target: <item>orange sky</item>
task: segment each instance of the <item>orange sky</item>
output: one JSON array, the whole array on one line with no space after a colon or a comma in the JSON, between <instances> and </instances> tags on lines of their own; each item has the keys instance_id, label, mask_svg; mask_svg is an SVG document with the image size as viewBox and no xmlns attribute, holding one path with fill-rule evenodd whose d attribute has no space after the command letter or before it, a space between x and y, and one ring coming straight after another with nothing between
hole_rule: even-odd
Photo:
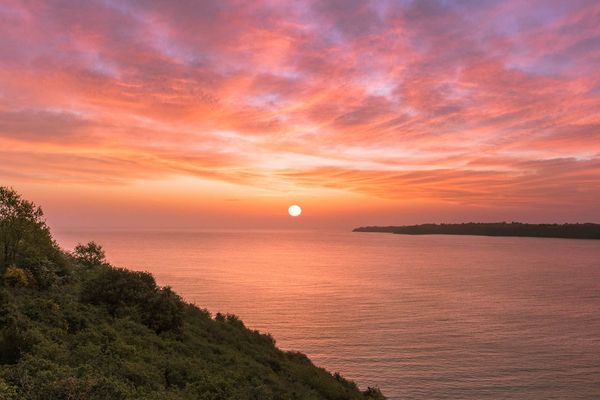
<instances>
[{"instance_id":1,"label":"orange sky","mask_svg":"<svg viewBox=\"0 0 600 400\"><path fill-rule=\"evenodd\" d=\"M363 224L516 220L533 222L600 221L600 4L596 1L289 1L220 1L184 2L116 0L88 1L0 1L0 184L10 185L44 207L50 223L58 229L84 228L349 227ZM302 218L293 221L285 211L292 202L304 206Z\"/></svg>"}]
</instances>

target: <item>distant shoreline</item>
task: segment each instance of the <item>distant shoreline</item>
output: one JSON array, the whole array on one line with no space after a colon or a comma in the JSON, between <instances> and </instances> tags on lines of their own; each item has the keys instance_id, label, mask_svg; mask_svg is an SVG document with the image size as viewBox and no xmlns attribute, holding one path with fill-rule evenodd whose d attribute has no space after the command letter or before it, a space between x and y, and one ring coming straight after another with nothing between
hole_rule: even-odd
<instances>
[{"instance_id":1,"label":"distant shoreline","mask_svg":"<svg viewBox=\"0 0 600 400\"><path fill-rule=\"evenodd\" d=\"M501 222L499 223L473 223L451 224L427 224L403 226L368 226L355 228L352 232L366 232L387 233L411 235L431 235L435 234L454 235L466 235L512 237L564 238L569 239L600 239L600 224L591 223L563 224L529 224L514 222L511 223Z\"/></svg>"}]
</instances>

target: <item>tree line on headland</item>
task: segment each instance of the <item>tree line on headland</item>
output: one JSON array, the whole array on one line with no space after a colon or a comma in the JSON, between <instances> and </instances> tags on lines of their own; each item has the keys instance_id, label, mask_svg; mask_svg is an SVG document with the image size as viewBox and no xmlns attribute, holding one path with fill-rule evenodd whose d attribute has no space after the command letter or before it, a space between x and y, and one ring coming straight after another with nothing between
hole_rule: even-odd
<instances>
[{"instance_id":1,"label":"tree line on headland","mask_svg":"<svg viewBox=\"0 0 600 400\"><path fill-rule=\"evenodd\" d=\"M9 188L0 187L0 400L58 400L77 399L94 400L145 399L167 400L210 399L384 399L376 387L360 391L354 383L313 365L304 354L279 350L272 337L247 328L236 316L211 313L186 302L168 287L159 287L150 273L130 271L107 264L102 246L93 242L78 245L73 252L62 251L53 239L41 209Z\"/></svg>"},{"instance_id":2,"label":"tree line on headland","mask_svg":"<svg viewBox=\"0 0 600 400\"><path fill-rule=\"evenodd\" d=\"M404 226L370 226L355 228L353 232L375 232L414 235L440 234L449 235L471 235L494 236L536 237L549 238L592 239L600 239L600 224L589 223L563 224L530 224L514 222L511 223L503 222L497 223L472 223L450 224L427 224Z\"/></svg>"}]
</instances>

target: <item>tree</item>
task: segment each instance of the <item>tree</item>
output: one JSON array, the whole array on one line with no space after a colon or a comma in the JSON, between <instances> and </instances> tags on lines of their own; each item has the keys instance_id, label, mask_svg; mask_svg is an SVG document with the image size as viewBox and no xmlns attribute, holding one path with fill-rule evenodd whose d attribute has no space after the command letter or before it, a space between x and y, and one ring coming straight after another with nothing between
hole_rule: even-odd
<instances>
[{"instance_id":1,"label":"tree","mask_svg":"<svg viewBox=\"0 0 600 400\"><path fill-rule=\"evenodd\" d=\"M10 265L30 266L46 260L55 261L60 257L60 251L52 238L44 219L42 209L33 203L23 199L18 193L8 187L0 187L0 274Z\"/></svg>"},{"instance_id":2,"label":"tree","mask_svg":"<svg viewBox=\"0 0 600 400\"><path fill-rule=\"evenodd\" d=\"M95 266L102 265L106 264L106 260L105 253L102 247L94 241L90 241L85 245L79 244L75 247L74 252L74 256L82 265L90 267Z\"/></svg>"},{"instance_id":3,"label":"tree","mask_svg":"<svg viewBox=\"0 0 600 400\"><path fill-rule=\"evenodd\" d=\"M184 304L180 296L173 292L170 287L164 287L156 292L147 302L147 306L143 308L142 317L142 322L157 333L168 332L182 333L184 317Z\"/></svg>"}]
</instances>

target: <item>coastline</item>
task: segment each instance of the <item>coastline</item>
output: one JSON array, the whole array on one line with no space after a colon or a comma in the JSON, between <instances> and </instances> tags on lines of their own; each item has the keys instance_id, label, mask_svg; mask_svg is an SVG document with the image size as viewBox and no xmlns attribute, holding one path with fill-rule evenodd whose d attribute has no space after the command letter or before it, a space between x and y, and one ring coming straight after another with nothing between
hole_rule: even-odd
<instances>
[{"instance_id":1,"label":"coastline","mask_svg":"<svg viewBox=\"0 0 600 400\"><path fill-rule=\"evenodd\" d=\"M511 223L501 222L499 223L473 223L451 224L428 224L401 226L367 226L354 228L352 232L377 233L385 233L409 235L454 235L477 236L500 237L521 237L544 238L579 239L600 240L600 224L591 223L563 224L539 224Z\"/></svg>"}]
</instances>

